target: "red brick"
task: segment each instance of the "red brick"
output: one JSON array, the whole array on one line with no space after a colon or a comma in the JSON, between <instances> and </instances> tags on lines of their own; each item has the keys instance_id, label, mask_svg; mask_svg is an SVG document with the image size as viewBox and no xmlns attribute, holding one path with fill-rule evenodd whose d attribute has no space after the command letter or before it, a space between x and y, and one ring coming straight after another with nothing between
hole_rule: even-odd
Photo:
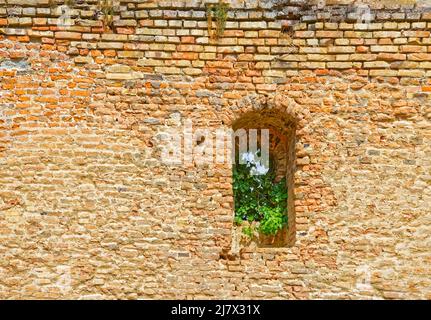
<instances>
[{"instance_id":1,"label":"red brick","mask_svg":"<svg viewBox=\"0 0 431 320\"><path fill-rule=\"evenodd\" d=\"M195 37L189 36L185 36L181 37L181 43L188 44L194 44L195 42Z\"/></svg>"}]
</instances>

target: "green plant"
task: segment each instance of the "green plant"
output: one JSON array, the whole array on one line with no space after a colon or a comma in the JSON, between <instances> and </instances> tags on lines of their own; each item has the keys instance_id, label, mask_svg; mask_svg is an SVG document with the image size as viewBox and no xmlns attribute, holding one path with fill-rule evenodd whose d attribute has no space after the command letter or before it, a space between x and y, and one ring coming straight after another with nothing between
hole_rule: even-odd
<instances>
[{"instance_id":1,"label":"green plant","mask_svg":"<svg viewBox=\"0 0 431 320\"><path fill-rule=\"evenodd\" d=\"M113 22L114 11L113 4L113 0L99 0L98 4L100 12L102 13L102 20L104 27L111 27L111 26Z\"/></svg>"},{"instance_id":2,"label":"green plant","mask_svg":"<svg viewBox=\"0 0 431 320\"><path fill-rule=\"evenodd\" d=\"M237 161L233 168L233 188L235 207L235 216L234 220L237 225L242 225L245 220L249 223L241 229L247 237L252 238L256 231L266 235L270 235L275 236L287 223L287 193L286 180L284 177L280 182L275 182L275 173L270 162L269 168L266 168L259 163L254 161L254 155L250 156L252 153L247 153L240 156L249 159L243 164L239 164Z\"/></svg>"},{"instance_id":3,"label":"green plant","mask_svg":"<svg viewBox=\"0 0 431 320\"><path fill-rule=\"evenodd\" d=\"M207 11L208 34L212 38L219 38L224 32L226 24L228 9L229 11L229 4L225 3L220 0L218 4L208 6ZM213 18L215 18L216 24L216 29L214 33L212 29L212 24Z\"/></svg>"},{"instance_id":4,"label":"green plant","mask_svg":"<svg viewBox=\"0 0 431 320\"><path fill-rule=\"evenodd\" d=\"M59 6L66 5L64 6L72 7L76 5L76 0L64 0L62 5ZM57 0L48 0L48 5L52 8L58 7L59 5L57 2Z\"/></svg>"}]
</instances>

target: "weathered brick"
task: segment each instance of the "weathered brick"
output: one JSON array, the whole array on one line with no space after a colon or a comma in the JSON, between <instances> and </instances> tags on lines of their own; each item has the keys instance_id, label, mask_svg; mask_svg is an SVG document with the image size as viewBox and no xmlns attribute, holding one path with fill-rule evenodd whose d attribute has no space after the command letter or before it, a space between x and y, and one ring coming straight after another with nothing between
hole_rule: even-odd
<instances>
[{"instance_id":1,"label":"weathered brick","mask_svg":"<svg viewBox=\"0 0 431 320\"><path fill-rule=\"evenodd\" d=\"M379 76L390 77L394 77L398 75L398 74L397 70L389 70L380 69L376 70L370 70L370 76Z\"/></svg>"},{"instance_id":2,"label":"weathered brick","mask_svg":"<svg viewBox=\"0 0 431 320\"><path fill-rule=\"evenodd\" d=\"M364 68L389 68L390 66L390 64L388 62L384 61L374 61L370 62L364 62Z\"/></svg>"},{"instance_id":3,"label":"weathered brick","mask_svg":"<svg viewBox=\"0 0 431 320\"><path fill-rule=\"evenodd\" d=\"M82 63L86 64L94 62L93 61L92 57L79 56L74 59L75 63Z\"/></svg>"},{"instance_id":4,"label":"weathered brick","mask_svg":"<svg viewBox=\"0 0 431 320\"><path fill-rule=\"evenodd\" d=\"M425 76L425 71L423 70L416 70L408 69L406 70L398 70L398 76L403 77L421 77Z\"/></svg>"},{"instance_id":5,"label":"weathered brick","mask_svg":"<svg viewBox=\"0 0 431 320\"><path fill-rule=\"evenodd\" d=\"M107 41L127 41L128 37L127 35L119 34L102 34L102 40Z\"/></svg>"},{"instance_id":6,"label":"weathered brick","mask_svg":"<svg viewBox=\"0 0 431 320\"><path fill-rule=\"evenodd\" d=\"M369 61L376 60L377 56L376 54L361 54L357 53L359 54L351 54L350 56L350 60L355 61Z\"/></svg>"},{"instance_id":7,"label":"weathered brick","mask_svg":"<svg viewBox=\"0 0 431 320\"><path fill-rule=\"evenodd\" d=\"M217 52L222 53L226 53L224 54L231 53L243 53L244 51L244 47L242 46L223 46L225 47L220 46L218 47L217 48Z\"/></svg>"},{"instance_id":8,"label":"weathered brick","mask_svg":"<svg viewBox=\"0 0 431 320\"><path fill-rule=\"evenodd\" d=\"M244 22L240 22L239 24L239 28L242 29L266 29L267 25L268 24L264 21L256 21L250 22L246 21Z\"/></svg>"},{"instance_id":9,"label":"weathered brick","mask_svg":"<svg viewBox=\"0 0 431 320\"><path fill-rule=\"evenodd\" d=\"M136 63L140 66L164 66L164 64L163 60L153 59L141 59Z\"/></svg>"},{"instance_id":10,"label":"weathered brick","mask_svg":"<svg viewBox=\"0 0 431 320\"><path fill-rule=\"evenodd\" d=\"M332 46L328 48L328 53L354 53L356 50L356 48L352 46Z\"/></svg>"},{"instance_id":11,"label":"weathered brick","mask_svg":"<svg viewBox=\"0 0 431 320\"><path fill-rule=\"evenodd\" d=\"M117 53L119 58L142 58L144 55L144 53L140 51L118 51Z\"/></svg>"},{"instance_id":12,"label":"weathered brick","mask_svg":"<svg viewBox=\"0 0 431 320\"><path fill-rule=\"evenodd\" d=\"M77 32L57 31L59 32L55 32L55 38L60 39L81 40L82 34Z\"/></svg>"},{"instance_id":13,"label":"weathered brick","mask_svg":"<svg viewBox=\"0 0 431 320\"><path fill-rule=\"evenodd\" d=\"M373 37L380 38L397 38L401 37L401 32L397 31L377 31L373 32Z\"/></svg>"},{"instance_id":14,"label":"weathered brick","mask_svg":"<svg viewBox=\"0 0 431 320\"><path fill-rule=\"evenodd\" d=\"M163 31L162 29L148 28L136 28L136 34L151 35L163 35Z\"/></svg>"},{"instance_id":15,"label":"weathered brick","mask_svg":"<svg viewBox=\"0 0 431 320\"><path fill-rule=\"evenodd\" d=\"M378 60L392 61L399 60L406 60L407 57L406 54L394 53L379 53L377 57Z\"/></svg>"},{"instance_id":16,"label":"weathered brick","mask_svg":"<svg viewBox=\"0 0 431 320\"><path fill-rule=\"evenodd\" d=\"M97 45L98 48L103 49L123 49L124 45L124 43L118 42L98 42Z\"/></svg>"},{"instance_id":17,"label":"weathered brick","mask_svg":"<svg viewBox=\"0 0 431 320\"><path fill-rule=\"evenodd\" d=\"M176 67L156 67L155 70L157 73L166 74L177 74L181 73L181 69Z\"/></svg>"},{"instance_id":18,"label":"weathered brick","mask_svg":"<svg viewBox=\"0 0 431 320\"><path fill-rule=\"evenodd\" d=\"M399 50L398 46L384 45L375 45L370 47L372 53L373 52L384 52L395 53L399 51Z\"/></svg>"},{"instance_id":19,"label":"weathered brick","mask_svg":"<svg viewBox=\"0 0 431 320\"><path fill-rule=\"evenodd\" d=\"M430 61L431 59L431 53L412 53L407 55L407 59L414 61Z\"/></svg>"},{"instance_id":20,"label":"weathered brick","mask_svg":"<svg viewBox=\"0 0 431 320\"><path fill-rule=\"evenodd\" d=\"M260 30L258 33L258 37L262 37L277 38L280 36L280 31L276 30Z\"/></svg>"},{"instance_id":21,"label":"weathered brick","mask_svg":"<svg viewBox=\"0 0 431 320\"><path fill-rule=\"evenodd\" d=\"M342 38L343 36L343 31L331 31L323 30L320 30L316 31L316 38Z\"/></svg>"},{"instance_id":22,"label":"weathered brick","mask_svg":"<svg viewBox=\"0 0 431 320\"><path fill-rule=\"evenodd\" d=\"M216 53L207 52L205 53L200 53L199 55L199 59L204 60L214 60L216 57Z\"/></svg>"},{"instance_id":23,"label":"weathered brick","mask_svg":"<svg viewBox=\"0 0 431 320\"><path fill-rule=\"evenodd\" d=\"M324 62L300 62L299 64L299 68L312 69L325 69L326 67L326 63Z\"/></svg>"},{"instance_id":24,"label":"weathered brick","mask_svg":"<svg viewBox=\"0 0 431 320\"><path fill-rule=\"evenodd\" d=\"M352 62L328 62L327 64L327 68L330 69L345 69L352 68L353 65Z\"/></svg>"},{"instance_id":25,"label":"weathered brick","mask_svg":"<svg viewBox=\"0 0 431 320\"><path fill-rule=\"evenodd\" d=\"M427 50L426 46L410 45L403 45L400 47L400 51L403 53L420 52L427 52Z\"/></svg>"},{"instance_id":26,"label":"weathered brick","mask_svg":"<svg viewBox=\"0 0 431 320\"><path fill-rule=\"evenodd\" d=\"M315 37L315 31L296 31L295 33L295 37L300 38L311 38Z\"/></svg>"}]
</instances>

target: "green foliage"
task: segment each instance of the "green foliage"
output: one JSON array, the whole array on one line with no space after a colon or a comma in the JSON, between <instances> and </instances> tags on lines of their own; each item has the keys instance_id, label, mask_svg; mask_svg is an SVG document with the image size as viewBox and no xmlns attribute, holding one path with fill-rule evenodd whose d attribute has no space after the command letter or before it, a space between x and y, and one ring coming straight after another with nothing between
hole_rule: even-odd
<instances>
[{"instance_id":1,"label":"green foliage","mask_svg":"<svg viewBox=\"0 0 431 320\"><path fill-rule=\"evenodd\" d=\"M65 5L69 7L72 7L76 5L76 0L64 0L63 3L63 5ZM48 3L48 5L52 8L53 8L59 5L56 0L49 0Z\"/></svg>"},{"instance_id":2,"label":"green foliage","mask_svg":"<svg viewBox=\"0 0 431 320\"><path fill-rule=\"evenodd\" d=\"M76 5L76 4L75 0L65 0L64 3L66 5L70 7L72 7Z\"/></svg>"},{"instance_id":3,"label":"green foliage","mask_svg":"<svg viewBox=\"0 0 431 320\"><path fill-rule=\"evenodd\" d=\"M217 38L219 38L224 32L226 24L228 10L229 8L229 4L219 1L219 3L212 5L207 8L208 30L210 37ZM214 33L212 31L212 18L215 18L216 24L216 29Z\"/></svg>"},{"instance_id":4,"label":"green foliage","mask_svg":"<svg viewBox=\"0 0 431 320\"><path fill-rule=\"evenodd\" d=\"M98 5L99 9L102 14L102 20L104 27L106 27L110 28L113 22L114 11L113 0L98 0Z\"/></svg>"},{"instance_id":5,"label":"green foliage","mask_svg":"<svg viewBox=\"0 0 431 320\"><path fill-rule=\"evenodd\" d=\"M245 235L250 238L252 238L254 233L253 227L251 226L244 226L242 230L244 235Z\"/></svg>"},{"instance_id":6,"label":"green foliage","mask_svg":"<svg viewBox=\"0 0 431 320\"><path fill-rule=\"evenodd\" d=\"M274 182L275 178L275 171L269 170L266 174L258 175L253 175L252 172L256 165L251 162L244 164L236 164L233 168L233 188L235 203L235 223L241 225L246 220L249 226L243 227L243 233L250 238L257 231L265 235L274 235L287 224L287 196L286 178L278 182Z\"/></svg>"}]
</instances>

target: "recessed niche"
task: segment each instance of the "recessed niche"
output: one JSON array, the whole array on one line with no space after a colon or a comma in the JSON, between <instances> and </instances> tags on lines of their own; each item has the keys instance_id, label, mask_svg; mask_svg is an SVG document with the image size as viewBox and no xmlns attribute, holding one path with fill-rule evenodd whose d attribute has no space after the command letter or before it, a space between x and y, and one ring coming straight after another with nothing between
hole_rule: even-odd
<instances>
[{"instance_id":1,"label":"recessed niche","mask_svg":"<svg viewBox=\"0 0 431 320\"><path fill-rule=\"evenodd\" d=\"M295 122L291 119L278 112L272 111L254 111L246 113L233 123L232 128L234 132L232 151L233 151L232 177L234 200L234 219L233 246L244 246L255 245L259 247L284 247L293 245L295 241L294 175L295 169ZM263 150L267 150L267 157L263 156Z\"/></svg>"}]
</instances>

